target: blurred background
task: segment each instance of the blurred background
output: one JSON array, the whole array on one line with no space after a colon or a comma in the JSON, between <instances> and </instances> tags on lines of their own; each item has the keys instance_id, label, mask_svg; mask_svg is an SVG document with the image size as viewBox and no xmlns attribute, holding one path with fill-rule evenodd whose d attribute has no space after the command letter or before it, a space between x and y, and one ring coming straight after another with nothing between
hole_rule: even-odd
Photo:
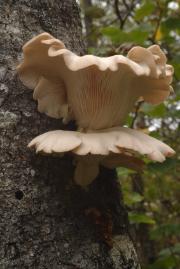
<instances>
[{"instance_id":1,"label":"blurred background","mask_svg":"<svg viewBox=\"0 0 180 269\"><path fill-rule=\"evenodd\" d=\"M136 0L81 0L80 2L84 36L89 54L94 54L100 56L110 56L116 54L126 55L129 50L134 46L139 45L145 47L155 44L159 44L168 57L168 63L173 65L175 70L173 83L174 93L162 104L154 106L141 102L137 103L132 112L127 119L126 125L131 128L140 129L144 132L163 141L176 150L176 157L167 159L163 164L149 162L145 159L146 167L143 173L139 173L123 168L117 169L119 179L124 195L124 200L128 211L130 224L131 233L142 264L142 268L149 269L176 269L180 268L180 160L179 156L180 148L180 130L179 126L180 120L180 1L158 0L151 1L149 0L140 1Z\"/></svg>"}]
</instances>

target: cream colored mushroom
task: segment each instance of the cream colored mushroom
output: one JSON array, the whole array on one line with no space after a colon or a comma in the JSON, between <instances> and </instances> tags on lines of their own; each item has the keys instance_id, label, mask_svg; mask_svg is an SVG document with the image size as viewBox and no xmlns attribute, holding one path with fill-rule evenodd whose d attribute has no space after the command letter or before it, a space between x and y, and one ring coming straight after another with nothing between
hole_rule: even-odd
<instances>
[{"instance_id":1,"label":"cream colored mushroom","mask_svg":"<svg viewBox=\"0 0 180 269\"><path fill-rule=\"evenodd\" d=\"M92 55L78 56L65 48L64 44L47 33L43 33L29 41L23 48L24 60L22 64L17 67L21 81L29 88L34 89L33 98L38 101L38 110L45 113L49 116L56 118L63 118L65 123L71 119L75 119L81 132L63 131L60 130L48 132L33 139L29 145L31 147L35 147L37 152L54 153L61 153L70 151L82 157L76 158L77 168L75 172L75 180L81 185L89 184L98 174L98 168L99 164L111 167L122 165L122 154L127 157L138 153L146 156L155 161L164 161L165 157L174 154L173 150L163 143L138 131L122 127L126 117L133 107L135 102L141 97L146 101L155 104L162 102L169 94L172 90L170 84L172 80L173 69L171 65L166 65L166 57L157 44L146 49L141 47L135 47L131 49L126 57L119 55L103 58L97 57Z\"/></svg>"},{"instance_id":2,"label":"cream colored mushroom","mask_svg":"<svg viewBox=\"0 0 180 269\"><path fill-rule=\"evenodd\" d=\"M75 181L81 185L86 185L92 182L98 174L100 164L106 167L113 168L120 166L131 168L135 170L142 167L142 162L137 163L136 158L132 158L132 156L144 155L154 161L163 162L166 156L170 156L174 154L174 151L168 146L162 142L139 131L138 131L124 127L115 127L113 128L84 133L76 131L66 131L58 130L45 133L35 138L29 143L28 147L35 147L37 153L43 152L41 153L51 154L71 151L73 153L79 156L76 161Z\"/></svg>"}]
</instances>

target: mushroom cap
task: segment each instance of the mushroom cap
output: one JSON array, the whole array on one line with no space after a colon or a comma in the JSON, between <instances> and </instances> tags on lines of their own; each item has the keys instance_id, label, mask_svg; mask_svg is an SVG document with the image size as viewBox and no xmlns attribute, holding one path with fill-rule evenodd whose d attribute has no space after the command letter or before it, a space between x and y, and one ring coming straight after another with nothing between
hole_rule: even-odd
<instances>
[{"instance_id":1,"label":"mushroom cap","mask_svg":"<svg viewBox=\"0 0 180 269\"><path fill-rule=\"evenodd\" d=\"M141 47L135 47L131 49L126 57L119 55L108 57L99 57L91 55L79 56L66 49L64 44L60 41L47 33L42 33L28 42L23 48L24 60L17 68L20 78L27 87L34 90L34 99L38 101L38 110L45 113L49 116L56 118L63 118L67 121L72 118L76 120L79 127L95 130L109 128L123 124L124 120L136 101L141 97L146 101L155 104L162 102L169 94L171 90L170 84L172 80L173 69L171 65L166 65L166 57L157 44L146 49Z\"/></svg>"},{"instance_id":2,"label":"mushroom cap","mask_svg":"<svg viewBox=\"0 0 180 269\"><path fill-rule=\"evenodd\" d=\"M76 154L82 156L93 154L94 155L98 155L107 156L112 153L118 154L137 155L146 155L150 159L154 161L163 162L166 156L172 156L175 152L169 146L162 142L139 131L124 127L115 127L109 129L101 130L85 133L80 132L76 131L65 131L61 130L51 131L38 136L31 141L28 146L31 147L35 147L37 153L42 152L48 154L55 153L59 153L71 151Z\"/></svg>"},{"instance_id":3,"label":"mushroom cap","mask_svg":"<svg viewBox=\"0 0 180 269\"><path fill-rule=\"evenodd\" d=\"M99 164L109 168L114 168L120 166L126 167L137 171L141 171L144 165L143 161L139 159L139 155L144 155L154 161L163 162L167 156L171 156L175 153L171 148L162 142L139 131L138 131L124 127L116 127L108 129L85 133L73 131L65 131L61 130L51 131L38 136L31 141L28 146L35 148L37 153L54 154L54 153L58 154L70 151L75 154L76 166L74 177L75 182L81 186L85 186L91 183L97 176L99 172Z\"/></svg>"}]
</instances>

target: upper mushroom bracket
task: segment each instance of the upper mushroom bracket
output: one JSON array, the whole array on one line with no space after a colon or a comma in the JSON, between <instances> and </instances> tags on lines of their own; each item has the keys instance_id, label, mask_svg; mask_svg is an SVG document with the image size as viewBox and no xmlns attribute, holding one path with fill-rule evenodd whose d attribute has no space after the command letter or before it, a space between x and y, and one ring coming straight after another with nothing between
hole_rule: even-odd
<instances>
[{"instance_id":1,"label":"upper mushroom bracket","mask_svg":"<svg viewBox=\"0 0 180 269\"><path fill-rule=\"evenodd\" d=\"M157 44L146 49L141 47L135 47L131 49L126 57L119 55L103 58L91 55L79 56L66 49L64 44L60 41L47 33L43 33L29 41L23 48L24 60L22 64L18 66L18 73L23 83L29 88L34 90L34 99L38 101L38 110L45 113L49 116L56 118L65 118L65 122L69 119L75 119L80 128L95 130L109 128L123 124L127 115L133 107L135 102L141 97L146 101L155 104L162 102L169 94L172 90L170 84L172 80L173 69L171 65L166 65L166 57Z\"/></svg>"}]
</instances>

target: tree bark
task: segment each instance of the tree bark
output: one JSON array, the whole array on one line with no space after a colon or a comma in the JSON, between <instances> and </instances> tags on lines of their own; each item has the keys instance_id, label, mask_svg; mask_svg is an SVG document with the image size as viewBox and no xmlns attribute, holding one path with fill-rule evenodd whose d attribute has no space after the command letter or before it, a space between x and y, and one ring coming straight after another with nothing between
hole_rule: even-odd
<instances>
[{"instance_id":1,"label":"tree bark","mask_svg":"<svg viewBox=\"0 0 180 269\"><path fill-rule=\"evenodd\" d=\"M72 183L73 171L72 157L68 155L62 158L42 156L37 156L27 148L28 142L37 135L46 131L58 129L72 128L72 126L64 127L60 121L49 118L37 112L37 106L32 97L32 92L27 90L21 83L16 74L16 67L22 56L22 45L36 34L46 31L63 41L68 48L79 54L83 54L85 50L82 40L81 31L81 24L79 14L79 9L75 1L71 0L62 1L58 0L16 0L0 0L0 83L0 198L0 237L1 241L0 250L0 268L5 269L17 268L22 269L26 268L95 269L114 269L129 269L139 268L136 253L128 233L128 227L127 214L124 208L118 182L114 170L102 169L100 175L86 191Z\"/></svg>"}]
</instances>

